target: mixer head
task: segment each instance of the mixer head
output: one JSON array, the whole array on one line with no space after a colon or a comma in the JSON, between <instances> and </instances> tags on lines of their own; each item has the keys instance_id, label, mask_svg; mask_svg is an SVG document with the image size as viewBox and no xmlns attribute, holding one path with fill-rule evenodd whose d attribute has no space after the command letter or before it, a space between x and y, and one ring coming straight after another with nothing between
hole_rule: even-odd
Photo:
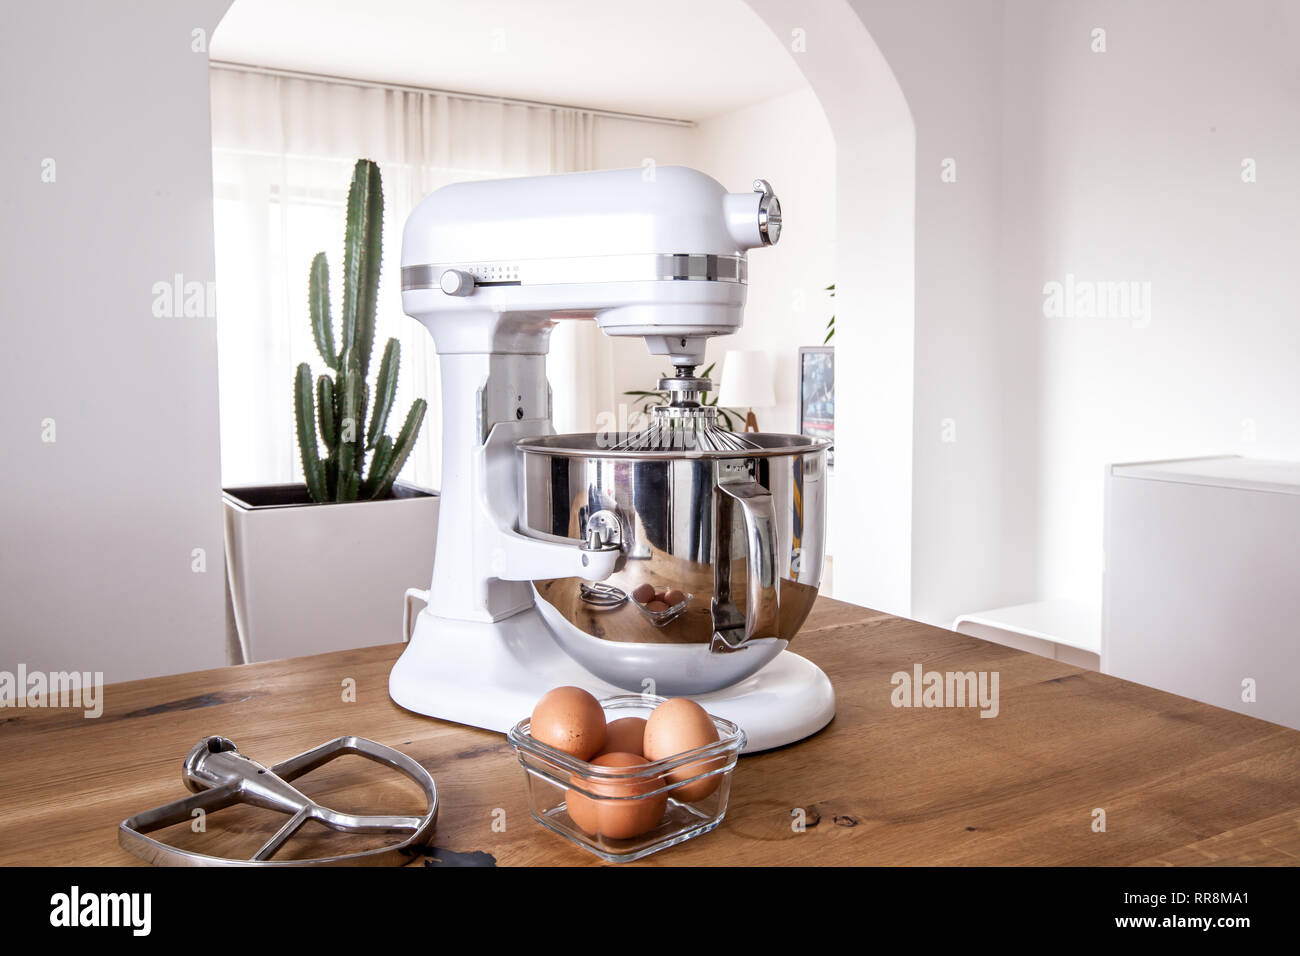
<instances>
[{"instance_id":1,"label":"mixer head","mask_svg":"<svg viewBox=\"0 0 1300 956\"><path fill-rule=\"evenodd\" d=\"M469 326L491 315L509 317L508 325L531 332L543 321L593 318L606 335L643 338L649 351L684 369L700 365L709 337L733 333L741 326L748 279L747 251L776 243L782 228L781 205L768 182L755 179L750 192L731 193L707 175L686 167L665 166L453 184L438 190L421 202L408 220L403 236L402 281L404 310L430 327L440 352L531 351L535 345L515 346L511 337L489 331L475 339Z\"/></svg>"}]
</instances>

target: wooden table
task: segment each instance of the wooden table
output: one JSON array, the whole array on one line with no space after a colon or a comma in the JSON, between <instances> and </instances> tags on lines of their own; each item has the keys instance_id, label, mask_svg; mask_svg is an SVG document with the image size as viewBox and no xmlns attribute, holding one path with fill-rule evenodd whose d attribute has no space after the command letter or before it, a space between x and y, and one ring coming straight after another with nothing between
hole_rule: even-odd
<instances>
[{"instance_id":1,"label":"wooden table","mask_svg":"<svg viewBox=\"0 0 1300 956\"><path fill-rule=\"evenodd\" d=\"M838 715L828 728L806 742L740 760L727 819L717 831L646 859L648 864L1294 864L1300 862L1300 732L951 632L821 598L794 646L827 671L838 693ZM0 864L123 864L137 861L116 846L116 825L126 816L181 796L180 759L201 736L219 732L268 765L342 734L359 734L400 748L433 772L443 800L436 833L437 859L519 865L597 863L596 859L533 823L527 810L522 772L502 736L405 713L388 699L385 682L401 646L392 645L108 686L101 719L66 710L0 710ZM891 705L891 675L920 663L925 671L997 671L1000 714L989 720L970 708L902 708ZM344 810L416 810L418 791L357 758L345 758L303 780L303 788ZM176 841L211 851L215 832L226 852L251 852L278 821L260 811L237 807L213 816L207 833L176 835ZM803 808L807 829L796 833L791 812ZM356 702L343 702L343 683L355 680ZM1096 809L1105 810L1106 832L1093 832Z\"/></svg>"}]
</instances>

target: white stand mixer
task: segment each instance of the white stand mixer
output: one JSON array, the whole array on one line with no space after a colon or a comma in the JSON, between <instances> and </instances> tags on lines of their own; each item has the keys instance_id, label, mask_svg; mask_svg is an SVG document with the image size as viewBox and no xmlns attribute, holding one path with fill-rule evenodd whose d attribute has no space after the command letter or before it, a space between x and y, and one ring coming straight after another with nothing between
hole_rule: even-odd
<instances>
[{"instance_id":1,"label":"white stand mixer","mask_svg":"<svg viewBox=\"0 0 1300 956\"><path fill-rule=\"evenodd\" d=\"M515 441L554 433L545 363L550 330L558 320L594 320L606 334L643 337L649 349L683 370L702 364L707 338L739 329L745 297L746 250L774 243L780 234L780 207L767 184L759 180L752 193L730 194L706 175L679 166L456 184L431 193L413 212L403 231L403 309L431 330L440 357L443 415L443 473L435 563L431 588L407 596L426 599L407 647L390 675L390 694L396 703L418 713L502 732L530 713L541 694L558 685L581 685L599 698L627 691L595 677L561 649L539 610L533 580L571 577L597 582L612 574L622 557L618 547L581 547L566 537L549 540L519 533L521 489ZM752 752L800 740L822 728L834 715L834 693L826 676L814 664L784 649L761 669L730 687L695 697L707 710L741 725Z\"/></svg>"}]
</instances>

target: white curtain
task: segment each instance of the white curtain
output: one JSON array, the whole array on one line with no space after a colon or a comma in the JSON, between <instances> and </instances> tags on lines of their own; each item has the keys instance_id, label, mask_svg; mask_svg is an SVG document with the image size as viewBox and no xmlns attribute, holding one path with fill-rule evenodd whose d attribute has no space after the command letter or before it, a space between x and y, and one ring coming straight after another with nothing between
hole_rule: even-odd
<instances>
[{"instance_id":1,"label":"white curtain","mask_svg":"<svg viewBox=\"0 0 1300 956\"><path fill-rule=\"evenodd\" d=\"M380 164L385 201L382 262L376 330L376 356L389 336L401 341L401 370L389 431L396 431L413 398L423 395L431 406L402 478L433 489L440 485L441 408L436 352L425 328L402 312L400 290L401 230L412 207L435 188L457 181L591 169L595 118L584 111L478 101L464 98L213 68L211 74L223 485L301 481L293 417L292 382L296 364L307 360L317 375L325 370L310 334L307 291L310 260L320 250L328 255L335 312L342 301L340 279L347 190L355 160L364 156ZM555 396L556 428L561 431L592 430L599 402L594 396L611 392L597 370L609 370L608 345L591 323L564 322L554 332L548 370Z\"/></svg>"}]
</instances>

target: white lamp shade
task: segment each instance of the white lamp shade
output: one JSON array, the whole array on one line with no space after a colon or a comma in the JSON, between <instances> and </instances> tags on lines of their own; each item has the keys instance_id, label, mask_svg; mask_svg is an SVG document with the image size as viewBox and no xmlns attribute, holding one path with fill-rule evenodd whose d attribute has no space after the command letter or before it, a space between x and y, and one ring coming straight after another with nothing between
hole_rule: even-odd
<instances>
[{"instance_id":1,"label":"white lamp shade","mask_svg":"<svg viewBox=\"0 0 1300 956\"><path fill-rule=\"evenodd\" d=\"M776 405L771 358L767 352L757 351L727 350L724 358L719 395L719 404L730 408L770 408Z\"/></svg>"}]
</instances>

